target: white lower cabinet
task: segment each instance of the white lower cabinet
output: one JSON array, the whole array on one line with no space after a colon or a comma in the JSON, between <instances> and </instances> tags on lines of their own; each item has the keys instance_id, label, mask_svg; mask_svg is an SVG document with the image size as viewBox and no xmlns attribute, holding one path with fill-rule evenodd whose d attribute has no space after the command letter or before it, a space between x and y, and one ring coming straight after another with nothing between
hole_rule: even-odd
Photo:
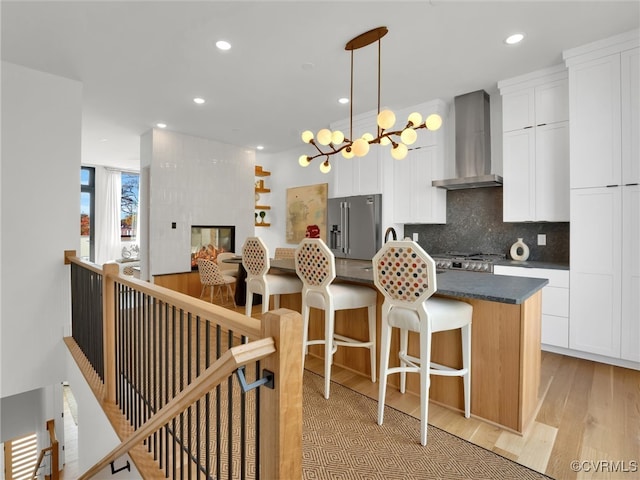
<instances>
[{"instance_id":1,"label":"white lower cabinet","mask_svg":"<svg viewBox=\"0 0 640 480\"><path fill-rule=\"evenodd\" d=\"M570 348L582 351L620 359L621 333L622 277L621 273L622 221L622 187L597 187L595 188L573 189L571 193L571 233L570 242L571 294L570 307L571 315Z\"/></svg>"},{"instance_id":2,"label":"white lower cabinet","mask_svg":"<svg viewBox=\"0 0 640 480\"><path fill-rule=\"evenodd\" d=\"M640 186L636 185L623 186L622 195L623 220L622 227L622 281L621 342L621 358L632 361L640 362Z\"/></svg>"},{"instance_id":3,"label":"white lower cabinet","mask_svg":"<svg viewBox=\"0 0 640 480\"><path fill-rule=\"evenodd\" d=\"M542 310L541 343L545 345L568 348L569 344L569 270L564 270L517 267L495 265L493 274L537 278L545 278L549 280L549 284L542 289Z\"/></svg>"}]
</instances>

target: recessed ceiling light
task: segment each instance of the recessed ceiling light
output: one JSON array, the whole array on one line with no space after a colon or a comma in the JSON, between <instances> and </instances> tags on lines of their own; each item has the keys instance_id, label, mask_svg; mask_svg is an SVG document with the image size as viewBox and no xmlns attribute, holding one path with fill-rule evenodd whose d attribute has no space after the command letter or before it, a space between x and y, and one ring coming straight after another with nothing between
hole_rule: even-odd
<instances>
[{"instance_id":1,"label":"recessed ceiling light","mask_svg":"<svg viewBox=\"0 0 640 480\"><path fill-rule=\"evenodd\" d=\"M264 146L262 145L257 145L256 149L259 150L263 150L264 148Z\"/></svg>"},{"instance_id":2,"label":"recessed ceiling light","mask_svg":"<svg viewBox=\"0 0 640 480\"><path fill-rule=\"evenodd\" d=\"M216 47L221 50L228 50L231 48L231 44L229 42L222 40L220 40L216 42Z\"/></svg>"},{"instance_id":3,"label":"recessed ceiling light","mask_svg":"<svg viewBox=\"0 0 640 480\"><path fill-rule=\"evenodd\" d=\"M341 97L343 98L339 98L338 101L341 104L347 104L349 103L349 99L345 97Z\"/></svg>"},{"instance_id":4,"label":"recessed ceiling light","mask_svg":"<svg viewBox=\"0 0 640 480\"><path fill-rule=\"evenodd\" d=\"M164 123L158 123L155 125L159 128L165 128L168 126Z\"/></svg>"},{"instance_id":5,"label":"recessed ceiling light","mask_svg":"<svg viewBox=\"0 0 640 480\"><path fill-rule=\"evenodd\" d=\"M504 42L507 44L511 45L519 43L524 39L524 34L520 33L515 33L517 34L513 34L506 38Z\"/></svg>"},{"instance_id":6,"label":"recessed ceiling light","mask_svg":"<svg viewBox=\"0 0 640 480\"><path fill-rule=\"evenodd\" d=\"M204 104L205 102L205 100L203 98L197 97L193 99L194 103L199 104Z\"/></svg>"}]
</instances>

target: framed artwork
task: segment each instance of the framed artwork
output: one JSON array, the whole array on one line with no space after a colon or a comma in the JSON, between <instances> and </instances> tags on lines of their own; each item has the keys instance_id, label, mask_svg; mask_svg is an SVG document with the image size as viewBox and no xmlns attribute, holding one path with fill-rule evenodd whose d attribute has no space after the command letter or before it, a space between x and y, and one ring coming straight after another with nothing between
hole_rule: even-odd
<instances>
[{"instance_id":1,"label":"framed artwork","mask_svg":"<svg viewBox=\"0 0 640 480\"><path fill-rule=\"evenodd\" d=\"M292 244L298 244L304 237L321 238L326 242L327 203L328 189L328 183L297 187L287 189L286 200L286 242Z\"/></svg>"}]
</instances>

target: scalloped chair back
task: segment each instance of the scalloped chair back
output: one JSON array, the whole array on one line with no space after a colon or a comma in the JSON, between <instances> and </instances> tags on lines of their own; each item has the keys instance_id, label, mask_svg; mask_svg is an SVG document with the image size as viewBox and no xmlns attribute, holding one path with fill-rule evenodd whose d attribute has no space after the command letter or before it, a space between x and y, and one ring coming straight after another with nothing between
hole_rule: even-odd
<instances>
[{"instance_id":1,"label":"scalloped chair back","mask_svg":"<svg viewBox=\"0 0 640 480\"><path fill-rule=\"evenodd\" d=\"M406 373L417 372L420 376L420 393L421 443L426 446L430 375L461 376L463 381L465 418L470 416L471 363L471 328L473 307L465 302L432 296L437 290L435 262L417 243L409 240L386 242L373 258L374 283L384 297L381 314L380 376L378 414L378 425L383 423L387 376L396 373L400 373L400 391L404 394L406 386ZM431 359L431 346L432 332L461 329L462 353L462 368L454 368L433 363ZM399 367L389 367L391 337L393 328L400 329ZM410 331L419 334L419 358L408 354L408 335Z\"/></svg>"},{"instance_id":2,"label":"scalloped chair back","mask_svg":"<svg viewBox=\"0 0 640 480\"><path fill-rule=\"evenodd\" d=\"M210 302L213 303L216 286L221 299L223 301L222 288L226 287L227 302L229 297L233 300L234 307L236 306L234 296L230 285L235 284L236 280L234 277L223 274L217 264L209 259L197 259L198 270L202 288L200 298L202 298L208 286L210 290Z\"/></svg>"},{"instance_id":3,"label":"scalloped chair back","mask_svg":"<svg viewBox=\"0 0 640 480\"><path fill-rule=\"evenodd\" d=\"M248 237L242 248L242 263L247 273L246 284L246 294L245 315L251 316L254 294L262 295L262 304L261 313L266 313L269 308L270 297L274 296L274 309L279 308L281 294L301 293L302 287L302 282L294 276L285 274L268 274L270 267L269 251L265 243L258 237Z\"/></svg>"},{"instance_id":4,"label":"scalloped chair back","mask_svg":"<svg viewBox=\"0 0 640 480\"><path fill-rule=\"evenodd\" d=\"M296 249L294 258L296 271L302 281L303 353L303 361L310 345L324 345L324 370L325 376L324 395L328 400L330 393L330 378L333 356L339 346L368 348L370 352L371 381L376 382L376 316L377 294L374 289L364 286L342 283L334 283L336 275L335 258L328 246L320 239L307 238L302 240ZM369 341L362 341L335 333L335 312L341 310L357 309L358 308L367 308ZM309 320L311 307L325 311L325 327L324 338L309 340ZM345 315L348 321L355 321L350 319Z\"/></svg>"}]
</instances>

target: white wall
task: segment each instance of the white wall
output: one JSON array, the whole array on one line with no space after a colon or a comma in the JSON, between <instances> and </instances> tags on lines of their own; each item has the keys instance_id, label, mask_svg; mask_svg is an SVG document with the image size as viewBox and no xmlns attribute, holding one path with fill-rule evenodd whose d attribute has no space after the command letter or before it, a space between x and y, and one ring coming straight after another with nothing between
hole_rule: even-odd
<instances>
[{"instance_id":1,"label":"white wall","mask_svg":"<svg viewBox=\"0 0 640 480\"><path fill-rule=\"evenodd\" d=\"M149 213L148 232L141 231L143 245L147 234L149 255L148 266L150 275L157 275L190 271L190 238L192 225L236 225L236 250L254 231L254 175L255 151L211 140L157 129L142 136L141 155L141 165L144 177L147 165L149 169L148 209ZM172 222L176 222L176 229L172 228Z\"/></svg>"},{"instance_id":2,"label":"white wall","mask_svg":"<svg viewBox=\"0 0 640 480\"><path fill-rule=\"evenodd\" d=\"M63 335L70 322L70 268L63 263L64 250L79 249L79 183L82 85L78 82L2 62L1 230L2 240L0 254L1 302L0 315L0 398L62 382L65 376Z\"/></svg>"},{"instance_id":3,"label":"white wall","mask_svg":"<svg viewBox=\"0 0 640 480\"><path fill-rule=\"evenodd\" d=\"M326 174L320 173L317 161L304 168L297 163L300 155L310 153L310 146L301 143L300 147L287 151L275 154L257 153L256 164L263 166L263 169L271 172L271 176L264 178L265 187L271 188L271 193L262 195L260 203L270 205L272 209L268 213L270 227L255 227L255 232L267 245L272 257L276 247L292 247L296 245L286 244L286 192L287 188L326 183L331 183L333 179L333 170Z\"/></svg>"},{"instance_id":4,"label":"white wall","mask_svg":"<svg viewBox=\"0 0 640 480\"><path fill-rule=\"evenodd\" d=\"M29 434L45 430L46 419L46 413L48 410L46 389L42 388L2 398L3 410L0 420L2 427L0 441L4 442Z\"/></svg>"},{"instance_id":5,"label":"white wall","mask_svg":"<svg viewBox=\"0 0 640 480\"><path fill-rule=\"evenodd\" d=\"M88 385L70 352L67 349L65 358L67 367L69 385L77 402L78 410L78 469L82 474L100 460L114 448L119 445L120 441L104 412ZM128 459L131 466L131 472L124 471L113 478L109 466L104 469L94 477L98 479L117 478L132 480L142 478L129 456L126 455L115 461L115 467L119 468L125 465Z\"/></svg>"}]
</instances>

